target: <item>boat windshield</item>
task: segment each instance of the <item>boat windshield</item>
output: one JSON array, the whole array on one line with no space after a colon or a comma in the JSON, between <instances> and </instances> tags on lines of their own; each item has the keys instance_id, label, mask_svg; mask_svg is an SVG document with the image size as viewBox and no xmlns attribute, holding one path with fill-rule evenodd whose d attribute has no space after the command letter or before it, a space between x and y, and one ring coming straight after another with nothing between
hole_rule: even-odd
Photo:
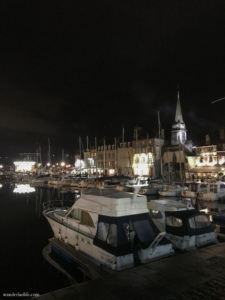
<instances>
[{"instance_id":1,"label":"boat windshield","mask_svg":"<svg viewBox=\"0 0 225 300\"><path fill-rule=\"evenodd\" d=\"M194 229L199 228L197 229L206 227L210 225L210 221L208 217L209 216L203 215L199 215L189 219L189 223L190 227Z\"/></svg>"}]
</instances>

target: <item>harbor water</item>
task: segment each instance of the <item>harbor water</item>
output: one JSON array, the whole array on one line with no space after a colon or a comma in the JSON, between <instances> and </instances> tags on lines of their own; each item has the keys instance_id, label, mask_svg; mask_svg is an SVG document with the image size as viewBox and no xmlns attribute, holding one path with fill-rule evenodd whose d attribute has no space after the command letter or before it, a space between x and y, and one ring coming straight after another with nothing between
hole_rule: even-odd
<instances>
[{"instance_id":1,"label":"harbor water","mask_svg":"<svg viewBox=\"0 0 225 300\"><path fill-rule=\"evenodd\" d=\"M1 236L0 259L0 299L4 293L17 293L42 294L69 286L70 282L65 275L63 275L45 261L42 255L43 248L48 244L48 240L53 234L49 224L42 214L42 206L45 201L51 199L60 199L66 202L68 200L75 202L75 194L70 191L63 193L56 189L51 189L40 187L29 187L29 185L20 185L16 186L8 183L2 183L0 190L0 220Z\"/></svg>"}]
</instances>

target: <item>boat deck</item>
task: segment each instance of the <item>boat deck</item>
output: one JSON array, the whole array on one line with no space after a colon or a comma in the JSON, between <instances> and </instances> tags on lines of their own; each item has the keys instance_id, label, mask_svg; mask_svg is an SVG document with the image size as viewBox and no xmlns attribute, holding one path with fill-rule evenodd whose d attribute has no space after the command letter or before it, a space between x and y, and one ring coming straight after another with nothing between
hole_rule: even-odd
<instances>
[{"instance_id":1,"label":"boat deck","mask_svg":"<svg viewBox=\"0 0 225 300\"><path fill-rule=\"evenodd\" d=\"M91 299L94 300L104 299L111 300L118 300L127 299L131 300L142 299L160 300L167 299L175 300L182 299L224 299L225 289L225 243L222 243L201 249L183 254L162 259L158 261L147 264L120 272L106 272L101 274L101 278L75 285L34 298L40 300L66 299L87 300Z\"/></svg>"}]
</instances>

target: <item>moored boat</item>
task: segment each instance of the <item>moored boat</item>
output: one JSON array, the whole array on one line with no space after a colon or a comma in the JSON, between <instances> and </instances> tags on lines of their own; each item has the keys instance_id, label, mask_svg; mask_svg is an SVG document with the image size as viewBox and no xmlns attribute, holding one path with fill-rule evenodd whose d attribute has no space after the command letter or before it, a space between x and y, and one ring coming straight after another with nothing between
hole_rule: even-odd
<instances>
[{"instance_id":1,"label":"moored boat","mask_svg":"<svg viewBox=\"0 0 225 300\"><path fill-rule=\"evenodd\" d=\"M174 253L171 243L164 237L166 233L161 233L151 219L146 204L146 197L137 194L140 187L136 186L133 194L118 191L114 189L94 189L82 193L80 198L76 201L70 210L63 208L58 209L54 208L44 210L43 213L47 219L51 226L55 236L92 259L95 263L105 265L115 270L122 270L133 267L135 257L140 263L145 263L170 255Z\"/></svg>"},{"instance_id":2,"label":"moored boat","mask_svg":"<svg viewBox=\"0 0 225 300\"><path fill-rule=\"evenodd\" d=\"M150 213L151 218L159 229L162 232L166 231L166 236L173 244L177 248L183 251L188 251L203 246L211 244L217 243L217 237L212 224L211 223L209 217L205 212L201 212L193 207L188 205L188 206L179 201L172 200L166 199L161 200L153 200L148 203L148 206Z\"/></svg>"}]
</instances>

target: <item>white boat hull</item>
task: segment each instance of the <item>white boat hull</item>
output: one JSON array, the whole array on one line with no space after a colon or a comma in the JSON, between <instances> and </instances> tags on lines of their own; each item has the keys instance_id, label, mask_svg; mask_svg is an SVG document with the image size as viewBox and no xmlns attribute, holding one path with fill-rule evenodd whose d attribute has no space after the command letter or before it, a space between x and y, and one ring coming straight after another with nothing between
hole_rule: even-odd
<instances>
[{"instance_id":1,"label":"white boat hull","mask_svg":"<svg viewBox=\"0 0 225 300\"><path fill-rule=\"evenodd\" d=\"M95 262L97 261L99 264L103 264L113 269L119 270L118 271L133 267L134 263L133 254L129 254L124 256L117 257L109 253L98 247L93 244L93 238L88 236L87 234L83 234L72 229L57 222L46 216L47 219L54 233L54 236L69 244L89 257ZM59 233L59 228L61 229L60 234Z\"/></svg>"}]
</instances>

